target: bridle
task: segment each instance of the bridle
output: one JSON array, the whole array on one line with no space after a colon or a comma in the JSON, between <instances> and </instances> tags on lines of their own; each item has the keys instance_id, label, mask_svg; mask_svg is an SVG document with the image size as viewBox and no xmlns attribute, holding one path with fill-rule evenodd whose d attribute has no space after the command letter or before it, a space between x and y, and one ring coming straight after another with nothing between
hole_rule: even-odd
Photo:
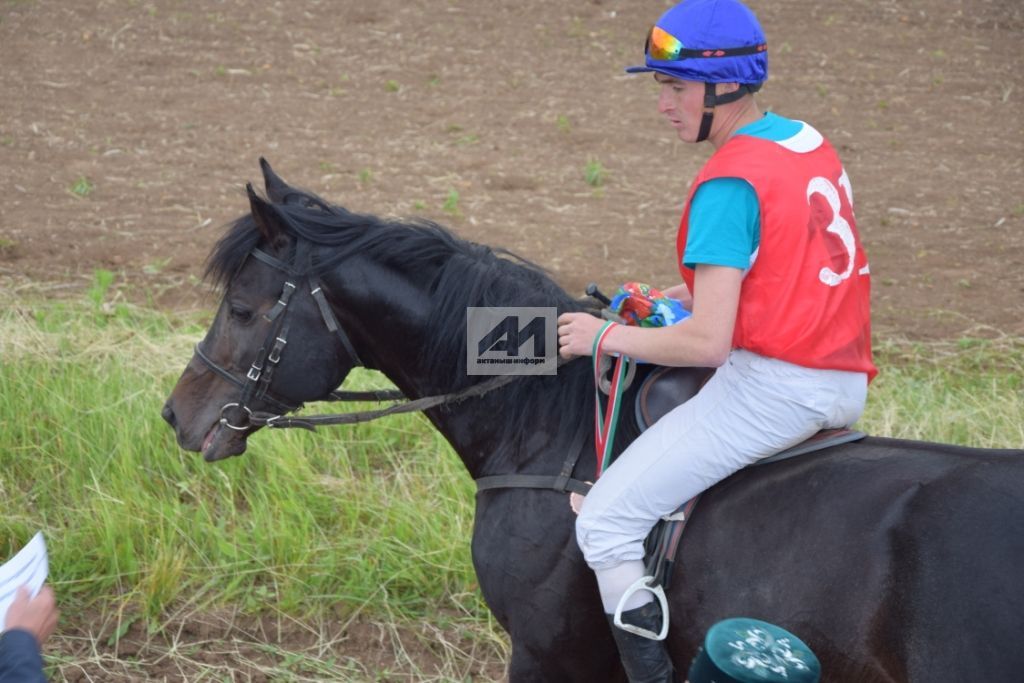
<instances>
[{"instance_id":1,"label":"bridle","mask_svg":"<svg viewBox=\"0 0 1024 683\"><path fill-rule=\"evenodd\" d=\"M255 426L284 426L276 423L284 414L301 408L302 404L293 404L271 395L269 389L276 368L287 345L289 326L286 321L289 302L301 283L305 281L327 328L338 337L353 366L364 366L345 330L338 321L326 299L318 274L312 265L312 247L308 242L300 240L296 244L291 263L287 263L257 248L249 252L252 257L284 273L286 277L278 302L262 317L271 323L271 327L244 377L240 378L214 361L203 349L201 342L195 345L195 354L207 367L242 390L240 398L221 407L219 424L236 431L245 431ZM404 397L400 391L346 392L333 391L324 399L341 401L391 400ZM262 418L249 405L254 400L259 400L278 412ZM232 422L226 414L233 409L244 416L240 421Z\"/></svg>"},{"instance_id":2,"label":"bridle","mask_svg":"<svg viewBox=\"0 0 1024 683\"><path fill-rule=\"evenodd\" d=\"M415 412L480 396L520 378L516 375L501 375L452 393L424 397L390 405L382 409L338 414L288 417L284 414L300 409L304 405L290 403L272 395L269 388L276 368L286 347L289 328L286 319L289 302L298 288L297 282L305 281L328 330L337 335L354 367L366 367L357 353L348 335L337 319L326 299L318 272L312 265L312 245L304 240L298 240L290 264L255 247L250 253L252 257L286 274L282 292L277 302L263 317L272 324L246 375L240 378L214 361L203 349L201 342L195 345L195 354L200 361L222 378L243 390L238 401L227 402L221 407L219 424L234 431L246 431L256 427L313 429L317 426L361 423L400 413ZM319 401L388 401L406 398L400 390L343 391L333 390ZM254 400L260 401L277 412L271 413L253 410L249 404ZM232 411L242 415L234 422L226 415Z\"/></svg>"}]
</instances>

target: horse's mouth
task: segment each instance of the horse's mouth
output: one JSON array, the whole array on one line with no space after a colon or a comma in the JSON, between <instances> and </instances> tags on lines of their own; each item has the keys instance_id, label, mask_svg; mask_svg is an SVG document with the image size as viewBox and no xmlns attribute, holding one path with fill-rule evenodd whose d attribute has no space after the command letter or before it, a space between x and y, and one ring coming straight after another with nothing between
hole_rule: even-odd
<instances>
[{"instance_id":1,"label":"horse's mouth","mask_svg":"<svg viewBox=\"0 0 1024 683\"><path fill-rule=\"evenodd\" d=\"M213 462L244 453L247 445L247 432L239 431L228 428L218 421L214 423L204 438L200 451L205 461Z\"/></svg>"}]
</instances>

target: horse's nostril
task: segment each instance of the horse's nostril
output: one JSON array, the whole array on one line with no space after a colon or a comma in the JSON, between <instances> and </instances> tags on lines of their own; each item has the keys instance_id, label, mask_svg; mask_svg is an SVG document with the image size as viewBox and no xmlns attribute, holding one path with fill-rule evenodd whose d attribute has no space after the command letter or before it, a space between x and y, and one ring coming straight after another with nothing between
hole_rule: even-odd
<instances>
[{"instance_id":1,"label":"horse's nostril","mask_svg":"<svg viewBox=\"0 0 1024 683\"><path fill-rule=\"evenodd\" d=\"M173 410L168 401L164 406L161 412L162 417L167 423L173 427L176 427L176 418Z\"/></svg>"}]
</instances>

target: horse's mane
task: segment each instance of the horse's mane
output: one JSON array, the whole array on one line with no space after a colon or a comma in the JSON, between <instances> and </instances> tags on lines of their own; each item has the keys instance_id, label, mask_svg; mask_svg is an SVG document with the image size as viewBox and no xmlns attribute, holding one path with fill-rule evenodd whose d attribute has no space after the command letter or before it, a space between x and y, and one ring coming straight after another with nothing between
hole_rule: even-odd
<instances>
[{"instance_id":1,"label":"horse's mane","mask_svg":"<svg viewBox=\"0 0 1024 683\"><path fill-rule=\"evenodd\" d=\"M426 279L424 285L433 304L420 359L432 378L453 391L488 378L466 374L465 335L451 333L466 326L466 307L555 307L559 312L584 310L581 302L569 296L542 268L507 250L478 244L460 238L444 227L427 219L399 220L354 213L307 192L290 189L281 201L270 203L287 234L317 244L316 271L326 273L354 254ZM572 425L592 410L582 383L590 380L582 362L560 368L558 377L535 377L508 385L506 396L514 414L506 416L508 427L522 430L536 414L537 400L541 394L550 396L552 403L546 410L558 410ZM261 235L251 214L235 220L215 247L206 263L206 279L224 288L241 267L249 253L260 243ZM538 383L551 385L542 389Z\"/></svg>"}]
</instances>

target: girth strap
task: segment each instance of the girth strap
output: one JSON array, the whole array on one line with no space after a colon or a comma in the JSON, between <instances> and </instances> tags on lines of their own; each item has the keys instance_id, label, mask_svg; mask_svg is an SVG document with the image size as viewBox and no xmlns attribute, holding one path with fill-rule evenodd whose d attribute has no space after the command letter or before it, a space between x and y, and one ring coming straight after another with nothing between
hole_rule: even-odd
<instances>
[{"instance_id":1,"label":"girth strap","mask_svg":"<svg viewBox=\"0 0 1024 683\"><path fill-rule=\"evenodd\" d=\"M587 429L586 420L580 420L560 472L557 476L548 475L510 474L485 476L476 479L477 493L487 490L501 488L526 488L552 490L563 493L570 492L586 495L592 487L591 483L572 478L572 474L576 466L585 444Z\"/></svg>"},{"instance_id":2,"label":"girth strap","mask_svg":"<svg viewBox=\"0 0 1024 683\"><path fill-rule=\"evenodd\" d=\"M493 489L504 488L521 488L548 489L560 492L574 492L585 496L589 491L592 484L574 479L545 475L508 474L483 477L476 480L477 492Z\"/></svg>"}]
</instances>

